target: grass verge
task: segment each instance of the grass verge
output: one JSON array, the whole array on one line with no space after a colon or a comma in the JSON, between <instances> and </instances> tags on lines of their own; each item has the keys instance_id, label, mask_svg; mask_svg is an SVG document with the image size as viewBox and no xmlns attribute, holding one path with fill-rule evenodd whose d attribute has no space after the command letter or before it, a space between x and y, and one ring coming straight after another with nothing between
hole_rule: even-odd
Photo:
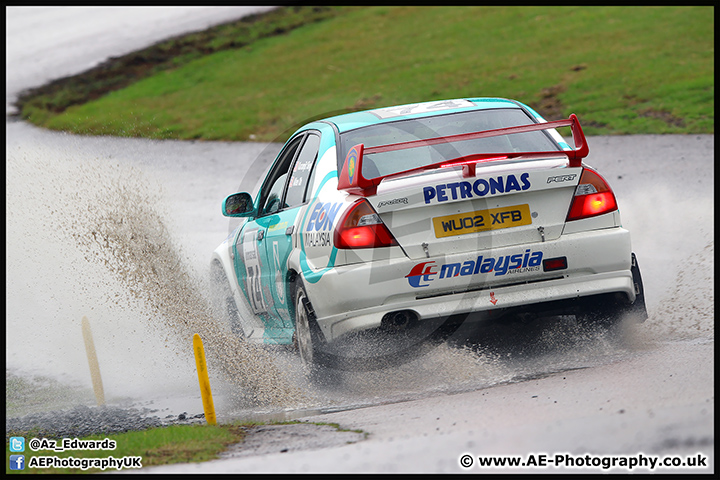
<instances>
[{"instance_id":1,"label":"grass verge","mask_svg":"<svg viewBox=\"0 0 720 480\"><path fill-rule=\"evenodd\" d=\"M286 7L196 34L175 38L126 57L111 60L106 66L38 90L20 99L21 116L40 126L82 134L184 139L273 141L291 125L326 114L423 101L472 96L497 96L517 99L530 105L550 120L578 113L587 134L714 133L714 7Z\"/></svg>"}]
</instances>

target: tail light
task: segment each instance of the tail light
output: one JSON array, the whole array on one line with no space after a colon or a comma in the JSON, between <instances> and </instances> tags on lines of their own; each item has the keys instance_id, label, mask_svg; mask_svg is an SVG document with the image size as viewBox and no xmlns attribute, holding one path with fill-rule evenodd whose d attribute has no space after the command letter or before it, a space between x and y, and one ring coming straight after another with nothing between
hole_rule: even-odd
<instances>
[{"instance_id":1,"label":"tail light","mask_svg":"<svg viewBox=\"0 0 720 480\"><path fill-rule=\"evenodd\" d=\"M596 172L585 167L582 174L578 185L567 217L567 221L575 220L592 217L614 211L618 208L614 194L605 180Z\"/></svg>"},{"instance_id":2,"label":"tail light","mask_svg":"<svg viewBox=\"0 0 720 480\"><path fill-rule=\"evenodd\" d=\"M334 234L334 242L337 249L352 249L385 247L398 245L396 240L366 199L361 199L354 203L343 216L340 220Z\"/></svg>"}]
</instances>

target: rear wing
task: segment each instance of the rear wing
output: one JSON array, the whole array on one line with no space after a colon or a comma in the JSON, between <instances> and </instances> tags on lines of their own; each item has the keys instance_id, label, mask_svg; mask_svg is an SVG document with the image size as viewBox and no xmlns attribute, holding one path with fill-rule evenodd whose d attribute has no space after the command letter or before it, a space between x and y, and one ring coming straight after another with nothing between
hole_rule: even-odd
<instances>
[{"instance_id":1,"label":"rear wing","mask_svg":"<svg viewBox=\"0 0 720 480\"><path fill-rule=\"evenodd\" d=\"M455 165L462 165L464 177L475 177L477 163L513 158L526 155L541 156L551 155L555 156L559 154L568 156L571 168L581 166L582 159L588 155L589 149L583 132L576 115L572 113L568 119L555 121L467 133L365 148L363 144L354 145L348 153L338 180L338 189L366 197L375 194L378 186L383 179L417 172ZM484 153L469 155L370 179L365 178L362 173L363 155L367 154L380 153L453 142L557 128L570 126L575 146L574 150L534 152Z\"/></svg>"}]
</instances>

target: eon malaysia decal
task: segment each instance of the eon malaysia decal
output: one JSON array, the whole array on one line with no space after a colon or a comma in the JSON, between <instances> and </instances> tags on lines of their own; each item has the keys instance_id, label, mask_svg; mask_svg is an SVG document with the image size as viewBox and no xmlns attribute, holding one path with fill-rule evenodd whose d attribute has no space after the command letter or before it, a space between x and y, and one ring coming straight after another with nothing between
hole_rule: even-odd
<instances>
[{"instance_id":1,"label":"eon malaysia decal","mask_svg":"<svg viewBox=\"0 0 720 480\"><path fill-rule=\"evenodd\" d=\"M410 272L406 277L410 286L414 288L428 287L433 281L449 278L482 274L494 274L494 276L539 271L542 264L543 252L526 249L524 253L512 255L493 257L478 256L476 260L469 260L462 263L448 263L440 265L433 261L422 262L414 265Z\"/></svg>"},{"instance_id":2,"label":"eon malaysia decal","mask_svg":"<svg viewBox=\"0 0 720 480\"><path fill-rule=\"evenodd\" d=\"M423 194L426 205L434 201L440 203L450 200L481 197L503 193L528 190L531 186L529 178L529 173L521 173L518 178L515 174L503 175L486 179L477 179L473 182L467 181L456 182L425 187L423 189Z\"/></svg>"},{"instance_id":3,"label":"eon malaysia decal","mask_svg":"<svg viewBox=\"0 0 720 480\"><path fill-rule=\"evenodd\" d=\"M304 246L315 247L322 247L332 245L333 241L332 229L334 225L335 219L343 203L328 203L318 202L313 208L304 233L305 239Z\"/></svg>"}]
</instances>

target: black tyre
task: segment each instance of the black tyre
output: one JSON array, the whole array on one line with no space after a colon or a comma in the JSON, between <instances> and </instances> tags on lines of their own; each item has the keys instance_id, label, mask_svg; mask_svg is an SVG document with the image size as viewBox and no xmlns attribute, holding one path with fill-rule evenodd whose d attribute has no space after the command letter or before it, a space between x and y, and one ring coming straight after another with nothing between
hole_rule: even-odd
<instances>
[{"instance_id":1,"label":"black tyre","mask_svg":"<svg viewBox=\"0 0 720 480\"><path fill-rule=\"evenodd\" d=\"M212 289L213 287L212 297L216 308L222 320L227 321L232 332L239 337L244 339L245 335L241 325L239 312L236 306L229 284L222 268L219 264L215 263L212 268L211 274L212 278Z\"/></svg>"},{"instance_id":2,"label":"black tyre","mask_svg":"<svg viewBox=\"0 0 720 480\"><path fill-rule=\"evenodd\" d=\"M631 269L636 292L636 298L633 304L627 308L627 313L635 322L640 323L644 322L648 317L645 300L643 283L638 263L635 254L632 252L632 262Z\"/></svg>"},{"instance_id":3,"label":"black tyre","mask_svg":"<svg viewBox=\"0 0 720 480\"><path fill-rule=\"evenodd\" d=\"M307 369L311 371L319 367L328 365L328 357L322 348L325 344L324 337L317 324L311 302L301 281L297 278L294 296L295 330L295 339L300 357Z\"/></svg>"},{"instance_id":4,"label":"black tyre","mask_svg":"<svg viewBox=\"0 0 720 480\"><path fill-rule=\"evenodd\" d=\"M631 268L636 296L635 301L631 303L628 302L627 297L623 294L608 294L598 297L595 302L587 305L582 312L576 315L578 323L588 326L612 327L624 321L635 323L643 323L648 317L645 302L643 284L638 264L634 252L631 261Z\"/></svg>"}]
</instances>

